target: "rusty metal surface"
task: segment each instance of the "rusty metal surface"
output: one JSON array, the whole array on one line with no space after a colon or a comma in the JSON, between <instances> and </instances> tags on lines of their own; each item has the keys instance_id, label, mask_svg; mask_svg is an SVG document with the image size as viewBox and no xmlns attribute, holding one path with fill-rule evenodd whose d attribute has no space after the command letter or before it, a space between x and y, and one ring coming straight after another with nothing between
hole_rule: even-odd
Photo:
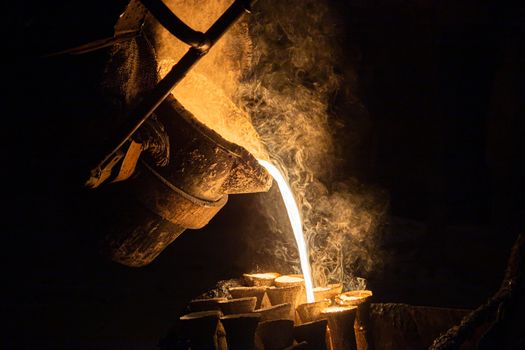
<instances>
[{"instance_id":1,"label":"rusty metal surface","mask_svg":"<svg viewBox=\"0 0 525 350\"><path fill-rule=\"evenodd\" d=\"M113 232L106 241L111 259L130 266L141 266L149 263L170 243L187 228L196 229L201 228L207 224L227 202L228 194L243 192L251 193L269 190L272 183L270 175L260 167L255 158L243 148L225 140L219 135L199 122L170 95L161 105L156 113L156 117L164 126L166 133L170 136L169 149L170 159L167 165L157 165L155 158L147 154L140 160L136 176L126 182L122 190L127 196L132 198L154 218L158 221L156 227L153 219L144 223L140 221L141 216L126 218L125 223L136 220L135 225L139 228L122 226L121 232ZM162 225L164 221L174 226ZM159 232L161 226L165 227L163 232ZM130 233L126 237L126 229Z\"/></svg>"},{"instance_id":2,"label":"rusty metal surface","mask_svg":"<svg viewBox=\"0 0 525 350\"><path fill-rule=\"evenodd\" d=\"M104 83L110 106L114 109L115 119L112 131L101 142L109 141L106 157L102 161L95 155L94 163L98 162L86 185L92 188L113 179L103 171L109 168L111 176L115 176L112 168L120 167L116 180L122 184L120 202L107 210L115 216L114 229L104 240L104 251L114 260L129 266L141 266L149 263L185 229L199 229L206 225L226 203L229 194L263 192L270 189L272 182L271 177L245 148L227 141L217 133L200 122L175 99L170 91L204 53L192 47L164 79L159 80L155 51L145 34L131 40L114 46L108 61ZM244 11L250 2L236 0L205 33L211 43L216 42ZM115 33L126 33L142 25L144 16L148 12L139 0L132 0L115 25ZM129 149L124 158L124 149L131 141L142 145L142 152L136 147ZM123 217L119 212L135 212L134 205L145 212Z\"/></svg>"},{"instance_id":3,"label":"rusty metal surface","mask_svg":"<svg viewBox=\"0 0 525 350\"><path fill-rule=\"evenodd\" d=\"M438 336L443 332L459 322L465 316L472 310L434 307L418 306L394 303L372 303L370 307L371 337L373 340L375 350L416 350L427 349Z\"/></svg>"},{"instance_id":4,"label":"rusty metal surface","mask_svg":"<svg viewBox=\"0 0 525 350\"><path fill-rule=\"evenodd\" d=\"M137 198L149 209L157 214L161 217L177 225L191 229L199 229L206 225L227 202L228 196L224 195L214 202L200 200L194 197L174 186L149 166L145 163L141 163L141 175L135 179L130 183Z\"/></svg>"},{"instance_id":5,"label":"rusty metal surface","mask_svg":"<svg viewBox=\"0 0 525 350\"><path fill-rule=\"evenodd\" d=\"M104 236L100 242L100 251L110 259L121 264L132 267L139 267L147 265L152 261L186 229L163 219L145 207L133 197L129 197L126 182L115 184L116 188L112 189L111 194L106 197L107 204L104 208L107 219Z\"/></svg>"},{"instance_id":6,"label":"rusty metal surface","mask_svg":"<svg viewBox=\"0 0 525 350\"><path fill-rule=\"evenodd\" d=\"M170 162L166 167L157 167L158 172L176 186L195 197L208 201L216 201L225 194L265 192L271 187L272 181L271 177L258 163L254 156L243 148L224 139L218 134L201 123L174 98L170 95L156 112L159 119L165 126L167 133L171 135L170 150L171 157Z\"/></svg>"},{"instance_id":7,"label":"rusty metal surface","mask_svg":"<svg viewBox=\"0 0 525 350\"><path fill-rule=\"evenodd\" d=\"M121 184L114 203L106 203L106 209L112 219L110 228L101 243L103 253L114 261L128 266L139 267L150 263L170 244L183 232L188 228L197 229L206 225L226 203L229 196L225 195L215 202L205 202L194 198L159 178L156 174L142 164L138 164L140 175Z\"/></svg>"}]
</instances>

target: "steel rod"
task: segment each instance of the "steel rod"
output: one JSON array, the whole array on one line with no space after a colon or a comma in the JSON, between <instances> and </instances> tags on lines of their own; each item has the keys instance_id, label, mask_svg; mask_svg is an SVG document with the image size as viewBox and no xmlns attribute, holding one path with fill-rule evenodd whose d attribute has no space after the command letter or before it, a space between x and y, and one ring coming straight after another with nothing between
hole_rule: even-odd
<instances>
[{"instance_id":1,"label":"steel rod","mask_svg":"<svg viewBox=\"0 0 525 350\"><path fill-rule=\"evenodd\" d=\"M162 0L140 0L141 2L156 19L163 26L173 35L185 43L193 47L203 49L208 46L209 46L204 33L195 30L190 27L180 19L166 6Z\"/></svg>"}]
</instances>

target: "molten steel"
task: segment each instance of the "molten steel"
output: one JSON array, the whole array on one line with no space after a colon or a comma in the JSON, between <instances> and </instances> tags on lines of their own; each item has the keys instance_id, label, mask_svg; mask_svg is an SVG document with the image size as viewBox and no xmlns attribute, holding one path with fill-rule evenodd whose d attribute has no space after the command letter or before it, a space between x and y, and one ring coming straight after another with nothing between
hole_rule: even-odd
<instances>
[{"instance_id":1,"label":"molten steel","mask_svg":"<svg viewBox=\"0 0 525 350\"><path fill-rule=\"evenodd\" d=\"M286 180L277 167L265 160L258 160L261 165L267 169L267 170L277 183L284 202L296 241L299 253L301 268L303 273L307 300L309 302L314 302L315 300L313 289L313 285L309 260L308 252L304 237L301 218L298 207L292 192Z\"/></svg>"}]
</instances>

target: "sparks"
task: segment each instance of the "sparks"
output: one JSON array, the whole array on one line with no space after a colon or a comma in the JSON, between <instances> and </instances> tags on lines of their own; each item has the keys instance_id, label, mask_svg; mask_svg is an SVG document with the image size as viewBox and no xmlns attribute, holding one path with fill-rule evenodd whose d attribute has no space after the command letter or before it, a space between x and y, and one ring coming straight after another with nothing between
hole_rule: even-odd
<instances>
[{"instance_id":1,"label":"sparks","mask_svg":"<svg viewBox=\"0 0 525 350\"><path fill-rule=\"evenodd\" d=\"M278 168L269 162L264 160L257 160L267 170L277 183L285 205L299 251L300 263L304 278L307 302L311 303L315 301L310 267L307 247L305 242L302 225L302 222L298 207L292 192L286 180Z\"/></svg>"}]
</instances>

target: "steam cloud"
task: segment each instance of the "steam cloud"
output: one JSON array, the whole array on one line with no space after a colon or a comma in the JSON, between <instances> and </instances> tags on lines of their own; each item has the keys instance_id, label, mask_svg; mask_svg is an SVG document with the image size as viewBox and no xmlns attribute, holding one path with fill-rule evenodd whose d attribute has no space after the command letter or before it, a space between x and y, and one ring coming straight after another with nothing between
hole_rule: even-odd
<instances>
[{"instance_id":1,"label":"steam cloud","mask_svg":"<svg viewBox=\"0 0 525 350\"><path fill-rule=\"evenodd\" d=\"M288 179L301 210L315 286L322 286L332 282L343 282L347 290L364 288L363 276L377 268L381 261L381 253L377 247L376 236L386 210L385 199L352 177L352 158L356 157L356 146L369 117L356 96L356 75L352 63L359 57L343 50L344 27L333 0L295 0L281 1L259 0L250 15L232 27L210 52L173 91L175 97L201 121L230 141L238 143L257 157L267 159L266 149ZM246 242L260 255L255 258L261 270L273 270L283 273L301 273L297 249L284 206L276 185L269 192L257 195L258 209L266 219L252 223L260 231L263 224L268 226L261 235L252 234ZM197 30L205 31L230 4L232 0L168 0L167 5L183 20ZM146 26L152 38L158 60L160 76L164 76L168 70L188 50L185 45L176 40L151 17Z\"/></svg>"},{"instance_id":2,"label":"steam cloud","mask_svg":"<svg viewBox=\"0 0 525 350\"><path fill-rule=\"evenodd\" d=\"M357 135L358 121L366 117L366 113L354 95L355 72L341 69L344 60L348 60L341 48L341 27L335 10L326 1L310 0L270 1L260 0L247 20L251 42L251 70L244 74L237 92L237 103L250 115L254 126L273 159L287 176L301 211L306 239L309 249L314 285L321 286L335 282L343 282L347 290L365 287L363 279L357 277L373 270L381 261L375 242L375 236L387 207L384 197L365 187L343 170L354 143L351 139ZM261 268L300 273L298 254L278 189L274 185L269 193L258 195L259 209L267 219L269 232L252 245L269 258L270 263ZM350 108L339 108L336 98L351 104ZM357 115L348 117L349 109ZM354 125L346 125L352 120L356 121Z\"/></svg>"}]
</instances>

